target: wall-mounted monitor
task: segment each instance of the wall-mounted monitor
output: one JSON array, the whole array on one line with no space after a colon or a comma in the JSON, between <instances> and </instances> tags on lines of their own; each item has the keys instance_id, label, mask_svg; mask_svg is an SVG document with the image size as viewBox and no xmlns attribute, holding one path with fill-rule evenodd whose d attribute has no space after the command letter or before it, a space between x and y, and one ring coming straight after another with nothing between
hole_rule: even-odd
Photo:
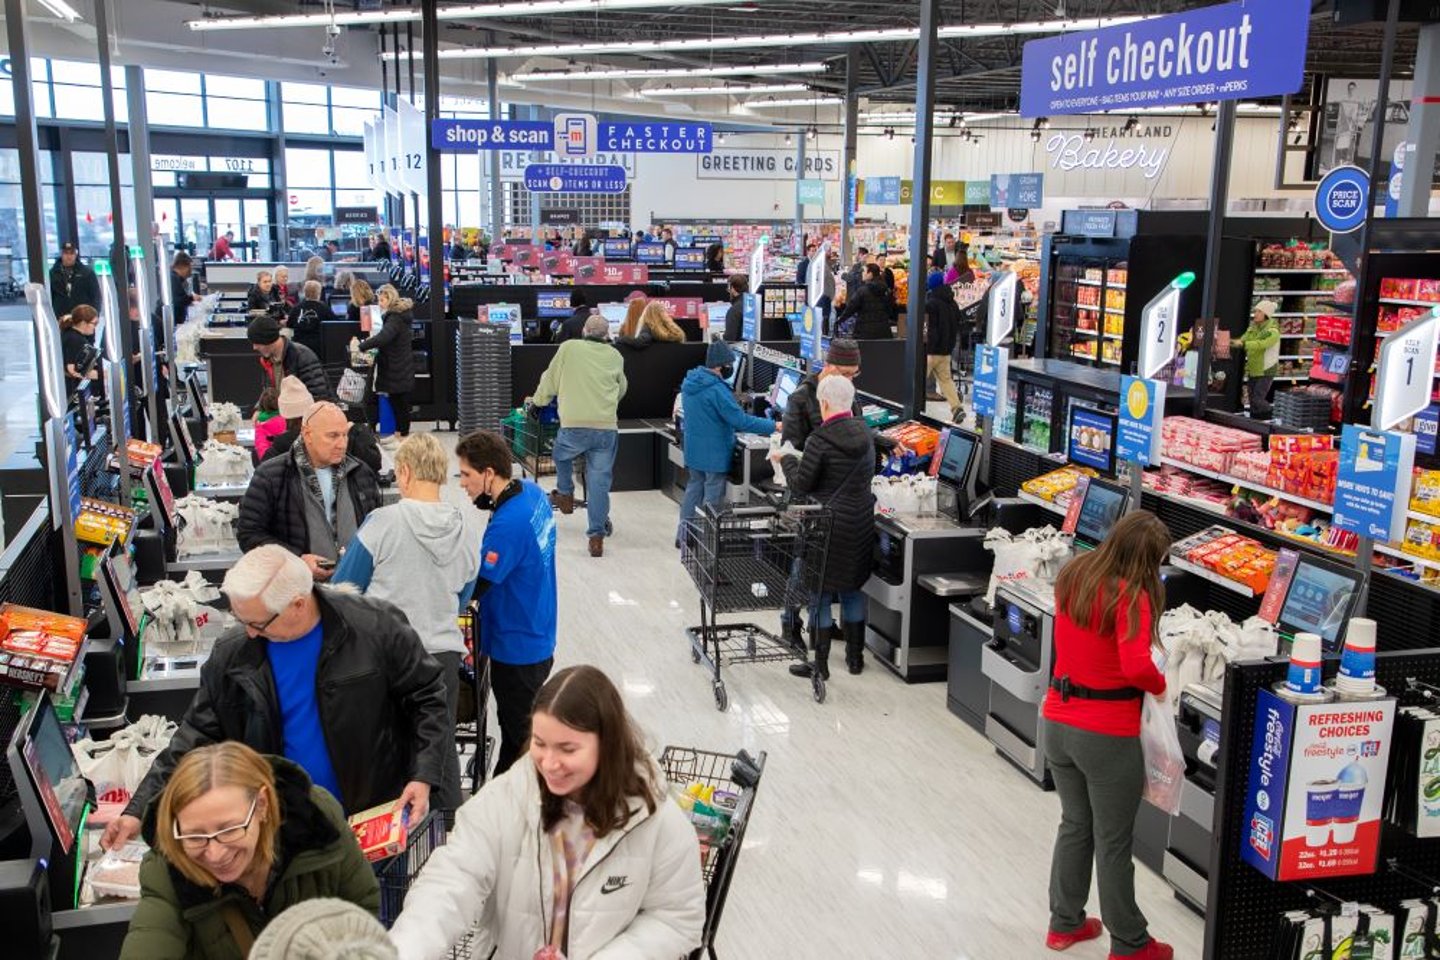
<instances>
[{"instance_id":1,"label":"wall-mounted monitor","mask_svg":"<svg viewBox=\"0 0 1440 960\"><path fill-rule=\"evenodd\" d=\"M637 262L645 264L663 264L667 262L666 253L666 245L662 242L642 242L635 244L634 258Z\"/></svg>"},{"instance_id":2,"label":"wall-mounted monitor","mask_svg":"<svg viewBox=\"0 0 1440 960\"><path fill-rule=\"evenodd\" d=\"M705 249L701 247L694 247L690 248L676 248L674 266L676 270L695 271L702 271L706 269Z\"/></svg>"},{"instance_id":3,"label":"wall-mounted monitor","mask_svg":"<svg viewBox=\"0 0 1440 960\"><path fill-rule=\"evenodd\" d=\"M1104 474L1113 474L1115 467L1115 441L1118 416L1093 408L1076 405L1070 408L1066 449L1067 457L1071 463L1092 468Z\"/></svg>"},{"instance_id":4,"label":"wall-mounted monitor","mask_svg":"<svg viewBox=\"0 0 1440 960\"><path fill-rule=\"evenodd\" d=\"M542 319L559 319L568 318L573 312L570 304L572 293L568 287L564 289L541 289L536 291L537 316Z\"/></svg>"},{"instance_id":5,"label":"wall-mounted monitor","mask_svg":"<svg viewBox=\"0 0 1440 960\"><path fill-rule=\"evenodd\" d=\"M631 241L627 238L605 238L600 241L600 253L606 260L630 260L632 255Z\"/></svg>"}]
</instances>

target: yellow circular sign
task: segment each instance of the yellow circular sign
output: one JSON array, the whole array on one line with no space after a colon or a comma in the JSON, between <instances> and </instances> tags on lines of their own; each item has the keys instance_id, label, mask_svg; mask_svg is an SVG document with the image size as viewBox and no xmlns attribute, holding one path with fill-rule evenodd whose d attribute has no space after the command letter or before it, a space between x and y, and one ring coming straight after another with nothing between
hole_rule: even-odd
<instances>
[{"instance_id":1,"label":"yellow circular sign","mask_svg":"<svg viewBox=\"0 0 1440 960\"><path fill-rule=\"evenodd\" d=\"M1138 420L1143 418L1147 414L1149 405L1149 395L1144 383L1137 380L1131 383L1126 400L1128 410L1132 419Z\"/></svg>"},{"instance_id":2,"label":"yellow circular sign","mask_svg":"<svg viewBox=\"0 0 1440 960\"><path fill-rule=\"evenodd\" d=\"M804 330L808 333L813 330L814 318L813 308L808 308L808 306L804 312Z\"/></svg>"}]
</instances>

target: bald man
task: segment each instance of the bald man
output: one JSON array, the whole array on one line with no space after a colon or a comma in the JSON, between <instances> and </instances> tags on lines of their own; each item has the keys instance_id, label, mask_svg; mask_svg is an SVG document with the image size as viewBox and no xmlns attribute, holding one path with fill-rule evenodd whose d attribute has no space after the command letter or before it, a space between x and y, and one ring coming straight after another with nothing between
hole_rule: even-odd
<instances>
[{"instance_id":1,"label":"bald man","mask_svg":"<svg viewBox=\"0 0 1440 960\"><path fill-rule=\"evenodd\" d=\"M323 400L313 405L303 416L299 442L283 455L259 464L239 508L236 529L239 546L247 552L270 542L283 546L302 558L317 581L329 580L344 546L348 544L369 512L381 506L376 472L346 452L350 424L342 411L334 404Z\"/></svg>"}]
</instances>

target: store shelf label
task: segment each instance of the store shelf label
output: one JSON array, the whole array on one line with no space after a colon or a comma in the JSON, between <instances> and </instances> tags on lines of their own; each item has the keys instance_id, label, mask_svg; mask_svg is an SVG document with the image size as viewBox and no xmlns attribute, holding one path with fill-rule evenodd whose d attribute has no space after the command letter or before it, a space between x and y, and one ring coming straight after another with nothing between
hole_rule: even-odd
<instances>
[{"instance_id":1,"label":"store shelf label","mask_svg":"<svg viewBox=\"0 0 1440 960\"><path fill-rule=\"evenodd\" d=\"M1377 378L1373 426L1386 431L1430 406L1434 386L1437 349L1440 344L1440 306L1423 316L1407 324L1387 337L1381 347Z\"/></svg>"},{"instance_id":2,"label":"store shelf label","mask_svg":"<svg viewBox=\"0 0 1440 960\"><path fill-rule=\"evenodd\" d=\"M997 420L1004 418L1007 399L1008 361L1009 357L1008 348L979 344L975 347L974 384L972 390L972 399L977 416L987 416Z\"/></svg>"},{"instance_id":3,"label":"store shelf label","mask_svg":"<svg viewBox=\"0 0 1440 960\"><path fill-rule=\"evenodd\" d=\"M1412 434L1369 430L1353 424L1343 426L1334 508L1334 524L1338 528L1380 541L1398 541L1404 537L1417 438Z\"/></svg>"},{"instance_id":4,"label":"store shelf label","mask_svg":"<svg viewBox=\"0 0 1440 960\"><path fill-rule=\"evenodd\" d=\"M1433 455L1437 452L1437 427L1440 427L1440 405L1432 405L1415 415L1414 428L1418 453Z\"/></svg>"},{"instance_id":5,"label":"store shelf label","mask_svg":"<svg viewBox=\"0 0 1440 960\"><path fill-rule=\"evenodd\" d=\"M1148 466L1160 462L1162 436L1160 426L1163 418L1166 384L1162 381L1122 375L1116 448L1118 458Z\"/></svg>"}]
</instances>

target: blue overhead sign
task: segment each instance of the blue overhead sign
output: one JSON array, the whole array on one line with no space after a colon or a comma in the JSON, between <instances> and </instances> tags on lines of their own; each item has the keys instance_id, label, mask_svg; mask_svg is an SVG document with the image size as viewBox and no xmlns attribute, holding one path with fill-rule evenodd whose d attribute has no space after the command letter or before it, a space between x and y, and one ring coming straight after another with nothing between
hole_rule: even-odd
<instances>
[{"instance_id":1,"label":"blue overhead sign","mask_svg":"<svg viewBox=\"0 0 1440 960\"><path fill-rule=\"evenodd\" d=\"M712 149L712 126L708 123L660 121L631 122L602 122L598 124L597 148L602 151L645 153L710 153Z\"/></svg>"},{"instance_id":2,"label":"blue overhead sign","mask_svg":"<svg viewBox=\"0 0 1440 960\"><path fill-rule=\"evenodd\" d=\"M1117 214L1114 210L1088 211L1082 211L1078 221L1078 234L1085 237L1111 238L1115 236L1117 225Z\"/></svg>"},{"instance_id":3,"label":"blue overhead sign","mask_svg":"<svg viewBox=\"0 0 1440 960\"><path fill-rule=\"evenodd\" d=\"M1044 175L1037 173L1025 174L993 174L990 179L990 206L994 209L1037 209L1043 205L1043 191Z\"/></svg>"},{"instance_id":4,"label":"blue overhead sign","mask_svg":"<svg viewBox=\"0 0 1440 960\"><path fill-rule=\"evenodd\" d=\"M539 150L551 150L553 142L553 128L551 123L546 121L497 121L450 119L436 119L431 121L431 148L445 152L462 152L521 148Z\"/></svg>"},{"instance_id":5,"label":"blue overhead sign","mask_svg":"<svg viewBox=\"0 0 1440 960\"><path fill-rule=\"evenodd\" d=\"M876 205L901 205L901 177L875 177L865 179L865 203Z\"/></svg>"},{"instance_id":6,"label":"blue overhead sign","mask_svg":"<svg viewBox=\"0 0 1440 960\"><path fill-rule=\"evenodd\" d=\"M1317 185L1314 197L1316 217L1331 233L1347 233L1355 230L1364 224L1369 200L1370 184L1368 173L1359 167L1348 165L1331 169Z\"/></svg>"},{"instance_id":7,"label":"blue overhead sign","mask_svg":"<svg viewBox=\"0 0 1440 960\"><path fill-rule=\"evenodd\" d=\"M528 190L543 192L584 192L619 193L625 190L627 181L624 168L620 166L568 164L532 164L525 167L524 184Z\"/></svg>"},{"instance_id":8,"label":"blue overhead sign","mask_svg":"<svg viewBox=\"0 0 1440 960\"><path fill-rule=\"evenodd\" d=\"M1068 33L1027 42L1023 54L1021 116L1035 117L1283 95L1297 92L1302 85L1312 0L1264 0L1260 2L1233 2L1090 31Z\"/></svg>"}]
</instances>

